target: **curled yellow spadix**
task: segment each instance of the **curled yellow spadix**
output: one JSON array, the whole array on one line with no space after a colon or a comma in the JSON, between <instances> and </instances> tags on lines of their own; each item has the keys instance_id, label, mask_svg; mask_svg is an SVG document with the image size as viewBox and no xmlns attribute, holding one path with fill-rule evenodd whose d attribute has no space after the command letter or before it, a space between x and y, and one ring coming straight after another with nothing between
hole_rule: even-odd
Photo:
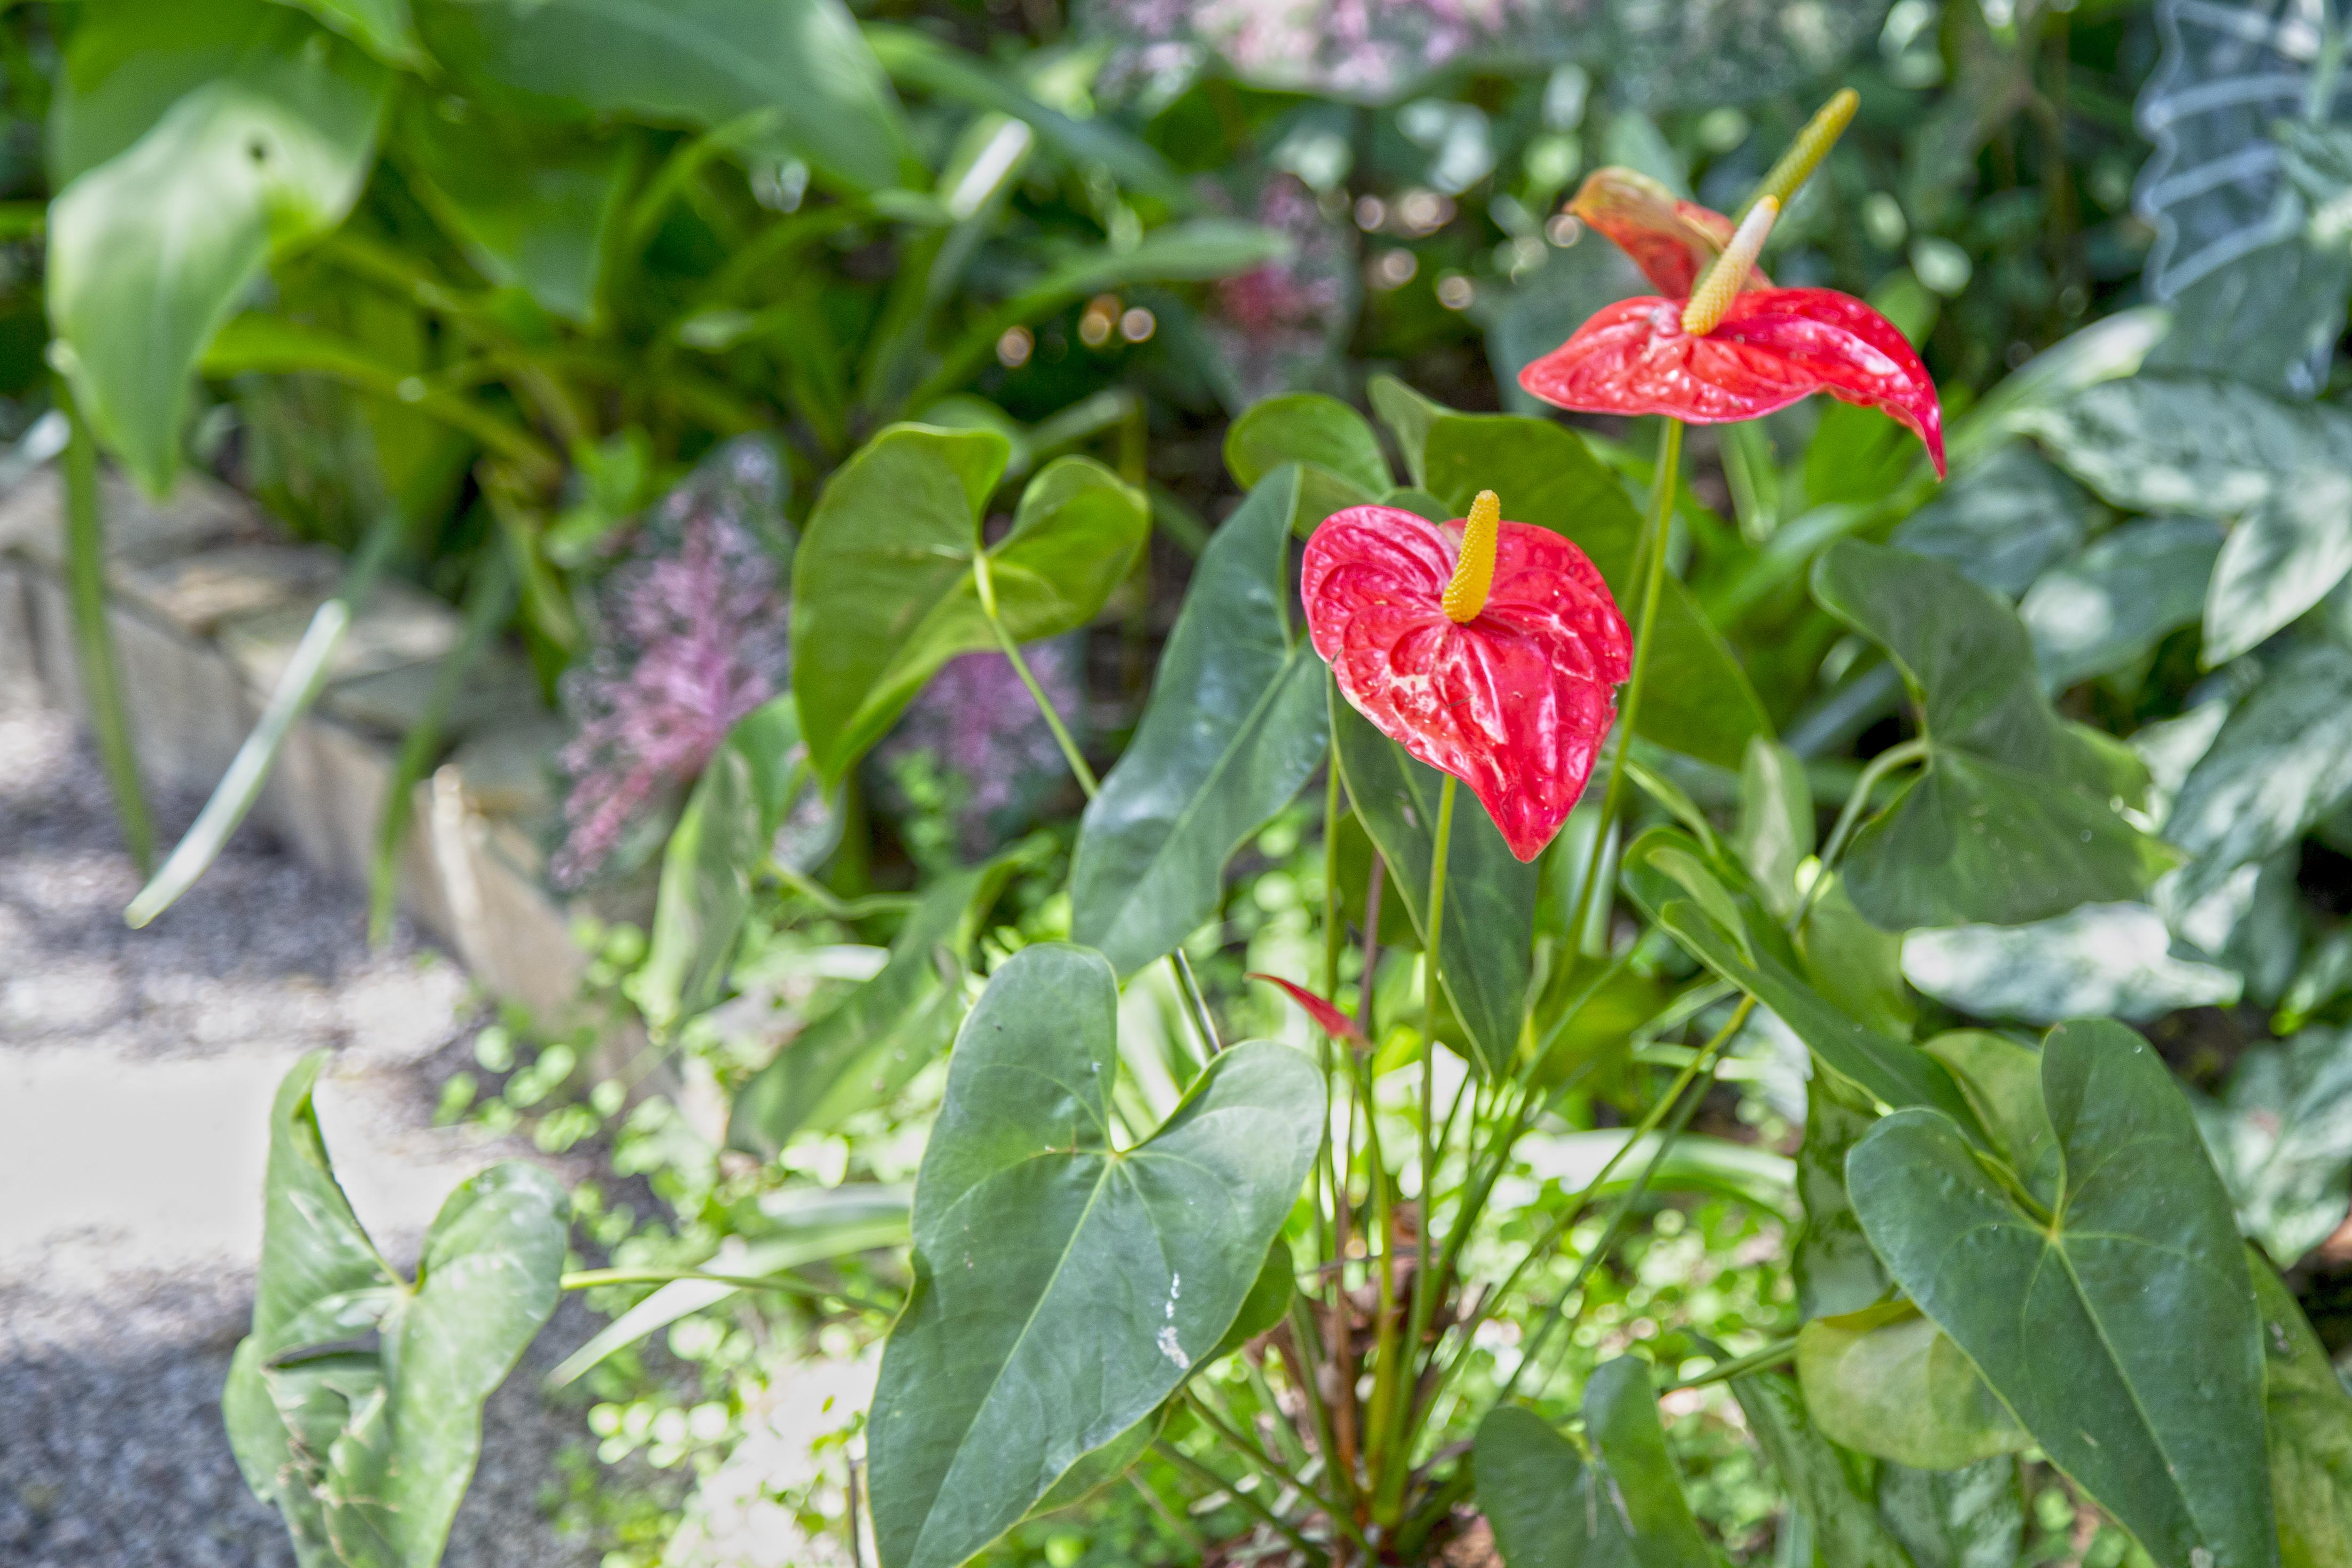
<instances>
[{"instance_id":1,"label":"curled yellow spadix","mask_svg":"<svg viewBox=\"0 0 2352 1568\"><path fill-rule=\"evenodd\" d=\"M1443 595L1442 605L1446 616L1456 624L1467 624L1478 616L1486 603L1495 574L1500 519L1499 499L1495 491L1484 490L1475 497L1465 521L1464 536L1455 572Z\"/></svg>"}]
</instances>

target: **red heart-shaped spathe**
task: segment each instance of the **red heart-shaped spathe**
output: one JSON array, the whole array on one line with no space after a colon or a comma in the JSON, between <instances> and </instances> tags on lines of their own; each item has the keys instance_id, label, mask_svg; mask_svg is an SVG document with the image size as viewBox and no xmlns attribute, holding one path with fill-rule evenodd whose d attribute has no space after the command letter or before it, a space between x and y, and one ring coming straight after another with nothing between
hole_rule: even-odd
<instances>
[{"instance_id":1,"label":"red heart-shaped spathe","mask_svg":"<svg viewBox=\"0 0 2352 1568\"><path fill-rule=\"evenodd\" d=\"M1602 577L1577 545L1547 529L1502 521L1492 586L1481 612L1465 624L1451 621L1441 603L1458 560L1462 523L1438 525L1397 509L1366 505L1334 513L1317 530L1305 551L1302 593L1313 644L1352 706L1416 758L1468 784L1518 859L1532 860L1556 833L1579 798L1615 714L1613 688L1630 673L1631 638Z\"/></svg>"},{"instance_id":2,"label":"red heart-shaped spathe","mask_svg":"<svg viewBox=\"0 0 2352 1568\"><path fill-rule=\"evenodd\" d=\"M1682 327L1685 301L1656 297L1625 299L1597 312L1558 349L1526 366L1519 379L1526 391L1559 407L1591 412L1666 415L1693 423L1720 423L1758 417L1819 392L1884 411L1920 437L1940 478L1945 468L1939 404L1931 377L1898 329L1862 300L1829 289L1772 289L1739 292L1711 332L1694 336Z\"/></svg>"},{"instance_id":3,"label":"red heart-shaped spathe","mask_svg":"<svg viewBox=\"0 0 2352 1568\"><path fill-rule=\"evenodd\" d=\"M1665 185L1635 171L1614 166L1599 169L1587 177L1567 211L1605 237L1630 258L1662 294L1684 298L1696 287L1699 276L1716 260L1735 232L1731 219L1699 205L1676 198ZM1771 284L1760 269L1751 267L1741 285L1742 289L1768 289Z\"/></svg>"}]
</instances>

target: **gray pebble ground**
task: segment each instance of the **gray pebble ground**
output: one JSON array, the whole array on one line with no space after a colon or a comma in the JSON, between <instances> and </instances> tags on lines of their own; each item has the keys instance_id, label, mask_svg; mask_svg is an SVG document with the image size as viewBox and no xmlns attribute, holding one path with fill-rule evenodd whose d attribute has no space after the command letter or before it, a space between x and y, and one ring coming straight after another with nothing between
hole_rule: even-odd
<instances>
[{"instance_id":1,"label":"gray pebble ground","mask_svg":"<svg viewBox=\"0 0 2352 1568\"><path fill-rule=\"evenodd\" d=\"M0 708L0 1563L12 1568L264 1568L294 1561L278 1520L242 1486L219 1421L218 1391L250 1310L268 1103L278 1077L307 1049L336 1053L320 1092L320 1118L356 1206L394 1257L411 1256L441 1196L469 1171L510 1151L429 1125L435 1089L465 1054L474 1004L453 965L406 942L390 953L369 952L360 897L329 886L248 830L189 896L148 932L128 931L119 913L137 886L100 772L57 713ZM572 1302L489 1406L484 1457L446 1559L457 1568L567 1568L596 1560L588 1543L557 1537L539 1508L558 1449L584 1436L578 1416L543 1405L536 1376L591 1330ZM185 825L194 803L162 807L167 831Z\"/></svg>"}]
</instances>

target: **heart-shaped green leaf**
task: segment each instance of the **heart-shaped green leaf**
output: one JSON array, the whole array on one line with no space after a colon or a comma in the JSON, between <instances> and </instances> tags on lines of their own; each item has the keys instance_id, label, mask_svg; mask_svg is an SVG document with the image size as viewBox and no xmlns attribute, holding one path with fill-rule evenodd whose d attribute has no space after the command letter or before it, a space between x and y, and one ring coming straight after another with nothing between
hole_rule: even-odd
<instances>
[{"instance_id":1,"label":"heart-shaped green leaf","mask_svg":"<svg viewBox=\"0 0 2352 1568\"><path fill-rule=\"evenodd\" d=\"M390 75L373 60L290 13L257 33L229 70L184 95L128 148L74 180L52 203L48 222L47 309L58 337L52 347L96 431L152 490L166 489L176 468L192 374L206 345L272 255L334 226L354 202L371 163Z\"/></svg>"},{"instance_id":2,"label":"heart-shaped green leaf","mask_svg":"<svg viewBox=\"0 0 2352 1568\"><path fill-rule=\"evenodd\" d=\"M957 1038L944 1102L918 1176L913 1218L915 1285L885 1350L868 1433L874 1521L885 1568L955 1568L1018 1520L1083 1458L1142 1422L1214 1349L1241 1311L1318 1150L1325 1102L1320 1079L1305 1055L1271 1042L1239 1045L1217 1056L1152 1137L1128 1150L1113 1148L1107 1109L1118 1065L1116 982L1108 963L1087 949L1050 943L1024 949L998 971Z\"/></svg>"},{"instance_id":3,"label":"heart-shaped green leaf","mask_svg":"<svg viewBox=\"0 0 2352 1568\"><path fill-rule=\"evenodd\" d=\"M567 1200L559 1184L539 1169L513 1162L488 1168L453 1192L427 1232L415 1281L405 1281L384 1264L353 1216L328 1162L310 1098L325 1053L312 1053L288 1073L273 1110L263 1247L252 1334L240 1344L222 1401L239 1466L257 1496L280 1509L304 1561L339 1562L353 1568L434 1568L480 1448L480 1408L553 1310L565 1249ZM340 1347L373 1332L378 1348L355 1352Z\"/></svg>"},{"instance_id":4,"label":"heart-shaped green leaf","mask_svg":"<svg viewBox=\"0 0 2352 1568\"><path fill-rule=\"evenodd\" d=\"M741 124L747 115L766 114L770 127L752 143L780 156L803 156L822 174L860 190L911 184L919 174L904 120L881 66L838 0L425 0L417 16L435 56L456 70L535 96L576 113L617 114L706 130Z\"/></svg>"},{"instance_id":5,"label":"heart-shaped green leaf","mask_svg":"<svg viewBox=\"0 0 2352 1568\"><path fill-rule=\"evenodd\" d=\"M1588 1380L1582 1404L1590 1458L1531 1410L1507 1405L1491 1412L1478 1427L1473 1456L1477 1497L1507 1568L1713 1568L1716 1560L1700 1535L1665 1447L1646 1361L1627 1355L1602 1364Z\"/></svg>"},{"instance_id":6,"label":"heart-shaped green leaf","mask_svg":"<svg viewBox=\"0 0 2352 1568\"><path fill-rule=\"evenodd\" d=\"M1265 481L1212 538L1196 566L1137 733L1084 815L1070 876L1073 937L1100 950L1124 975L1167 953L1218 912L1224 867L1239 847L1297 795L1328 750L1324 666L1289 624L1288 523L1299 481L1295 469Z\"/></svg>"},{"instance_id":7,"label":"heart-shaped green leaf","mask_svg":"<svg viewBox=\"0 0 2352 1568\"><path fill-rule=\"evenodd\" d=\"M1798 1335L1797 1368L1806 1404L1823 1434L1846 1447L1919 1468L1950 1469L2024 1448L2032 1441L1962 1352L1933 1322L1906 1302L1813 1320Z\"/></svg>"},{"instance_id":8,"label":"heart-shaped green leaf","mask_svg":"<svg viewBox=\"0 0 2352 1568\"><path fill-rule=\"evenodd\" d=\"M1482 1068L1507 1073L1519 1039L1530 976L1535 907L1540 875L1538 864L1518 862L1487 815L1474 805L1455 811L1449 856L1440 968L1441 984ZM1399 900L1425 942L1429 885L1443 774L1412 758L1333 692L1330 706L1334 752L1358 817L1389 868L1383 899Z\"/></svg>"},{"instance_id":9,"label":"heart-shaped green leaf","mask_svg":"<svg viewBox=\"0 0 2352 1568\"><path fill-rule=\"evenodd\" d=\"M1286 463L1311 465L1329 472L1371 499L1384 494L1392 486L1387 462L1370 424L1349 405L1322 394L1300 393L1269 397L1252 405L1230 426L1223 451L1229 470L1244 489L1255 489L1273 469Z\"/></svg>"},{"instance_id":10,"label":"heart-shaped green leaf","mask_svg":"<svg viewBox=\"0 0 2352 1568\"><path fill-rule=\"evenodd\" d=\"M2076 553L2084 542L2094 503L2088 493L2041 458L2029 444L2011 441L1972 468L1958 468L1937 496L1904 521L1890 537L1890 542L1903 550L1947 562L1975 582L2013 601L2028 591L2047 569Z\"/></svg>"},{"instance_id":11,"label":"heart-shaped green leaf","mask_svg":"<svg viewBox=\"0 0 2352 1568\"><path fill-rule=\"evenodd\" d=\"M884 430L834 474L816 504L793 560L793 682L804 736L820 778L835 784L895 721L935 670L956 655L997 646L982 607L972 568L984 549L1001 619L1016 642L1033 641L1074 630L1091 619L1132 566L1149 530L1144 497L1091 459L1066 457L1048 466L1029 483L1006 536L984 548L981 531L984 509L1010 457L1009 443L998 433L901 425Z\"/></svg>"},{"instance_id":12,"label":"heart-shaped green leaf","mask_svg":"<svg viewBox=\"0 0 2352 1568\"><path fill-rule=\"evenodd\" d=\"M772 1158L799 1131L830 1129L849 1114L888 1101L951 1042L965 1013L964 973L982 922L1026 854L1018 848L974 868L949 874L932 882L902 925L882 970L808 1026L739 1091L730 1117L730 1145Z\"/></svg>"},{"instance_id":13,"label":"heart-shaped green leaf","mask_svg":"<svg viewBox=\"0 0 2352 1568\"><path fill-rule=\"evenodd\" d=\"M1920 706L1926 769L1854 837L1844 865L1847 889L1862 914L1886 930L1973 923L2016 924L2055 916L2084 902L2132 900L2177 858L2117 816L2112 802L2141 794L2146 779L2128 757L2058 718L2041 690L2030 639L2010 606L1948 565L1901 551L1849 540L1832 546L1815 565L1813 593L1826 608L1885 648Z\"/></svg>"},{"instance_id":14,"label":"heart-shaped green leaf","mask_svg":"<svg viewBox=\"0 0 2352 1568\"><path fill-rule=\"evenodd\" d=\"M664 1031L713 1005L722 992L750 908L752 878L766 862L777 832L808 775L793 699L778 697L739 720L704 770L666 847L647 957L630 983L630 994L653 1027Z\"/></svg>"},{"instance_id":15,"label":"heart-shaped green leaf","mask_svg":"<svg viewBox=\"0 0 2352 1568\"><path fill-rule=\"evenodd\" d=\"M2164 1568L2272 1568L2278 1561L2263 1432L2262 1348L2254 1299L2229 1200L2204 1152L2188 1106L2154 1049L2122 1025L2095 1020L2053 1029L2042 1052L2042 1100L2062 1156L2060 1186L2047 1216L2029 1212L1982 1167L1948 1119L1920 1109L1896 1111L1863 1140L1848 1161L1848 1186L1873 1246L1907 1294L1961 1347L2048 1454L2137 1535Z\"/></svg>"}]
</instances>

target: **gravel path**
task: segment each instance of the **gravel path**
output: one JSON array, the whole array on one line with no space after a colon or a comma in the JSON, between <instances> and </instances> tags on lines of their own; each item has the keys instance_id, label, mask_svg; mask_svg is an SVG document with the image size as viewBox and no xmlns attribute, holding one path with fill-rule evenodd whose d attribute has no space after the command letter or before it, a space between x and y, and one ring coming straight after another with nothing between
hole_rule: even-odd
<instances>
[{"instance_id":1,"label":"gravel path","mask_svg":"<svg viewBox=\"0 0 2352 1568\"><path fill-rule=\"evenodd\" d=\"M277 1568L294 1560L277 1517L246 1492L220 1424L218 1392L250 1312L268 1106L278 1077L305 1050L335 1052L317 1100L329 1144L360 1215L395 1260L407 1261L447 1188L506 1150L429 1123L436 1086L467 1056L476 1005L461 972L413 942L370 953L358 896L329 886L249 829L186 899L147 932L127 931L119 913L138 883L117 837L102 777L64 719L49 711L0 708L0 1564L30 1568ZM538 1501L561 1447L584 1436L577 1415L546 1407L536 1377L591 1330L573 1300L488 1407L483 1464L458 1518L446 1561L454 1568L584 1568L596 1555L587 1543L556 1537ZM162 804L166 842L193 815L194 802Z\"/></svg>"}]
</instances>

